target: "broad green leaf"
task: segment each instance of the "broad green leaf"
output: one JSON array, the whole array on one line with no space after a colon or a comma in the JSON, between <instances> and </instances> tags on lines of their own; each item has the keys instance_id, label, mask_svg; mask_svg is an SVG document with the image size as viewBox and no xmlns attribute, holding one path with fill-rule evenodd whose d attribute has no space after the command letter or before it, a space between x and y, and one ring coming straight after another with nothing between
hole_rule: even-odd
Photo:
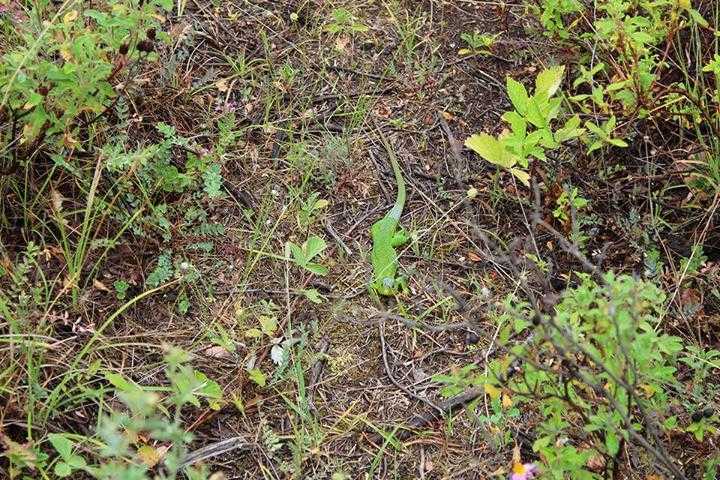
<instances>
[{"instance_id":1,"label":"broad green leaf","mask_svg":"<svg viewBox=\"0 0 720 480\"><path fill-rule=\"evenodd\" d=\"M565 124L565 126L559 129L555 133L555 142L562 143L568 140L578 137L584 133L584 129L578 128L581 121L579 115L573 115Z\"/></svg>"},{"instance_id":2,"label":"broad green leaf","mask_svg":"<svg viewBox=\"0 0 720 480\"><path fill-rule=\"evenodd\" d=\"M618 453L619 449L619 440L617 435L614 432L608 431L605 434L605 443L609 456L614 457Z\"/></svg>"},{"instance_id":3,"label":"broad green leaf","mask_svg":"<svg viewBox=\"0 0 720 480\"><path fill-rule=\"evenodd\" d=\"M155 0L155 2L154 3L166 11L171 11L173 8L173 4L174 4L173 0Z\"/></svg>"},{"instance_id":4,"label":"broad green leaf","mask_svg":"<svg viewBox=\"0 0 720 480\"><path fill-rule=\"evenodd\" d=\"M526 115L527 120L537 128L543 128L548 126L548 120L544 112L547 107L547 101L540 100L535 96L528 101L528 107Z\"/></svg>"},{"instance_id":5,"label":"broad green leaf","mask_svg":"<svg viewBox=\"0 0 720 480\"><path fill-rule=\"evenodd\" d=\"M71 466L64 462L60 461L61 462L56 463L53 470L57 477L62 478L68 477L72 474L72 470Z\"/></svg>"},{"instance_id":6,"label":"broad green leaf","mask_svg":"<svg viewBox=\"0 0 720 480\"><path fill-rule=\"evenodd\" d=\"M128 380L121 375L115 373L107 372L105 374L105 379L117 389L121 391L128 392L140 389L138 385Z\"/></svg>"},{"instance_id":7,"label":"broad green leaf","mask_svg":"<svg viewBox=\"0 0 720 480\"><path fill-rule=\"evenodd\" d=\"M508 95L515 109L523 116L527 110L528 94L524 85L508 76L506 82Z\"/></svg>"},{"instance_id":8,"label":"broad green leaf","mask_svg":"<svg viewBox=\"0 0 720 480\"><path fill-rule=\"evenodd\" d=\"M536 95L541 94L546 98L552 97L557 91L562 83L565 67L563 66L556 66L542 71L536 78L535 85L536 83L535 93Z\"/></svg>"},{"instance_id":9,"label":"broad green leaf","mask_svg":"<svg viewBox=\"0 0 720 480\"><path fill-rule=\"evenodd\" d=\"M700 12L692 8L688 10L691 17L698 25L704 28L709 28L709 24L707 20L700 14ZM717 34L719 32L716 32L716 36Z\"/></svg>"},{"instance_id":10,"label":"broad green leaf","mask_svg":"<svg viewBox=\"0 0 720 480\"><path fill-rule=\"evenodd\" d=\"M516 164L517 160L514 156L505 149L505 145L497 139L485 133L472 135L465 142L465 146L476 152L482 157L489 162L504 168L510 168Z\"/></svg>"},{"instance_id":11,"label":"broad green leaf","mask_svg":"<svg viewBox=\"0 0 720 480\"><path fill-rule=\"evenodd\" d=\"M502 119L510 124L512 130L515 135L522 138L526 136L527 128L527 123L523 117L514 111L510 111L503 114Z\"/></svg>"},{"instance_id":12,"label":"broad green leaf","mask_svg":"<svg viewBox=\"0 0 720 480\"><path fill-rule=\"evenodd\" d=\"M324 251L326 247L326 242L320 237L313 235L307 239L304 245L304 249L306 254L306 260L309 261Z\"/></svg>"},{"instance_id":13,"label":"broad green leaf","mask_svg":"<svg viewBox=\"0 0 720 480\"><path fill-rule=\"evenodd\" d=\"M329 272L328 268L320 264L311 262L307 263L304 267L308 270L318 275L323 276L327 275Z\"/></svg>"},{"instance_id":14,"label":"broad green leaf","mask_svg":"<svg viewBox=\"0 0 720 480\"><path fill-rule=\"evenodd\" d=\"M87 464L84 458L78 455L73 454L67 459L67 463L72 467L75 469L79 469L84 468Z\"/></svg>"},{"instance_id":15,"label":"broad green leaf","mask_svg":"<svg viewBox=\"0 0 720 480\"><path fill-rule=\"evenodd\" d=\"M592 133L596 135L601 138L606 138L606 134L604 130L602 129L592 121L586 121L585 123L585 127Z\"/></svg>"},{"instance_id":16,"label":"broad green leaf","mask_svg":"<svg viewBox=\"0 0 720 480\"><path fill-rule=\"evenodd\" d=\"M292 242L288 242L286 245L292 253L293 258L298 265L303 266L307 263L307 259L302 249L298 246Z\"/></svg>"},{"instance_id":17,"label":"broad green leaf","mask_svg":"<svg viewBox=\"0 0 720 480\"><path fill-rule=\"evenodd\" d=\"M204 397L211 399L218 399L222 398L222 390L218 383L214 381L209 379L205 374L200 371L194 370L195 378L197 382L201 385L201 389L197 392Z\"/></svg>"},{"instance_id":18,"label":"broad green leaf","mask_svg":"<svg viewBox=\"0 0 720 480\"><path fill-rule=\"evenodd\" d=\"M48 439L52 445L54 449L58 452L63 459L69 459L72 455L72 451L74 444L71 440L64 435L60 434L49 434Z\"/></svg>"}]
</instances>

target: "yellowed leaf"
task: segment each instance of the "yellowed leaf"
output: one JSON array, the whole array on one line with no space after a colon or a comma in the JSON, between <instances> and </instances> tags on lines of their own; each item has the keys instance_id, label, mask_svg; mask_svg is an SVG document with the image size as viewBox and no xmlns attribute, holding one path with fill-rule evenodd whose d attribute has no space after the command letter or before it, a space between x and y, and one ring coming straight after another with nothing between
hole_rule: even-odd
<instances>
[{"instance_id":1,"label":"yellowed leaf","mask_svg":"<svg viewBox=\"0 0 720 480\"><path fill-rule=\"evenodd\" d=\"M68 62L72 61L73 57L72 52L71 54L70 50L65 47L64 47L60 49L60 54L63 59L67 62Z\"/></svg>"},{"instance_id":2,"label":"yellowed leaf","mask_svg":"<svg viewBox=\"0 0 720 480\"><path fill-rule=\"evenodd\" d=\"M144 464L151 468L155 466L159 462L161 458L161 454L154 448L148 445L142 445L137 451L138 455Z\"/></svg>"},{"instance_id":3,"label":"yellowed leaf","mask_svg":"<svg viewBox=\"0 0 720 480\"><path fill-rule=\"evenodd\" d=\"M504 409L508 409L513 406L513 402L509 394L503 393L502 396L502 406Z\"/></svg>"},{"instance_id":4,"label":"yellowed leaf","mask_svg":"<svg viewBox=\"0 0 720 480\"><path fill-rule=\"evenodd\" d=\"M64 15L63 19L63 23L68 24L72 23L73 22L78 18L79 14L77 10L71 10Z\"/></svg>"},{"instance_id":5,"label":"yellowed leaf","mask_svg":"<svg viewBox=\"0 0 720 480\"><path fill-rule=\"evenodd\" d=\"M485 383L487 384L484 384L484 390L487 395L491 397L490 398L494 400L500 397L501 393L502 393L500 389L490 384Z\"/></svg>"}]
</instances>

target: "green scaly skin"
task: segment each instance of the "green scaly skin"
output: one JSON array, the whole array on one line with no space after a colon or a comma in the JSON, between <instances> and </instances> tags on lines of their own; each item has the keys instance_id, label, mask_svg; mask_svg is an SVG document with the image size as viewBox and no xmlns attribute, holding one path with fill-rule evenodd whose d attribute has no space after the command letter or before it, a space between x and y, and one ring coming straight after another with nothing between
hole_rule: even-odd
<instances>
[{"instance_id":1,"label":"green scaly skin","mask_svg":"<svg viewBox=\"0 0 720 480\"><path fill-rule=\"evenodd\" d=\"M388 154L394 173L398 191L394 205L383 218L374 223L371 228L371 236L373 243L371 254L371 260L373 268L373 278L370 288L382 296L394 296L399 292L407 289L405 279L397 276L398 264L398 256L396 248L408 242L408 237L398 226L406 198L406 189L405 184L396 155L390 146L382 131L378 128L381 141Z\"/></svg>"}]
</instances>

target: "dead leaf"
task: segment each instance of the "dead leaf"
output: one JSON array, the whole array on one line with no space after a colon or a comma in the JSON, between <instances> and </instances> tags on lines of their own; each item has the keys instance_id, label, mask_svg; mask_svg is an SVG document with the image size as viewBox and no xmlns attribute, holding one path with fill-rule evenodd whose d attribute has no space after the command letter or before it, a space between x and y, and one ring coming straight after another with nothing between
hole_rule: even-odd
<instances>
[{"instance_id":1,"label":"dead leaf","mask_svg":"<svg viewBox=\"0 0 720 480\"><path fill-rule=\"evenodd\" d=\"M221 92L227 92L229 87L228 86L228 79L221 79L215 83L216 88Z\"/></svg>"},{"instance_id":2,"label":"dead leaf","mask_svg":"<svg viewBox=\"0 0 720 480\"><path fill-rule=\"evenodd\" d=\"M104 292L108 292L110 291L107 286L103 285L105 284L99 280L95 279L93 281L93 285L96 289Z\"/></svg>"},{"instance_id":3,"label":"dead leaf","mask_svg":"<svg viewBox=\"0 0 720 480\"><path fill-rule=\"evenodd\" d=\"M471 251L470 250L467 254L468 259L473 262L481 262L482 260L482 258L477 254Z\"/></svg>"},{"instance_id":4,"label":"dead leaf","mask_svg":"<svg viewBox=\"0 0 720 480\"><path fill-rule=\"evenodd\" d=\"M338 37L335 43L335 48L340 52L345 53L347 49L347 45L349 44L350 38L347 36L340 36L342 37Z\"/></svg>"},{"instance_id":5,"label":"dead leaf","mask_svg":"<svg viewBox=\"0 0 720 480\"><path fill-rule=\"evenodd\" d=\"M232 354L225 348L221 346L212 346L204 350L203 353L207 356L212 358L225 359L232 358Z\"/></svg>"},{"instance_id":6,"label":"dead leaf","mask_svg":"<svg viewBox=\"0 0 720 480\"><path fill-rule=\"evenodd\" d=\"M597 454L593 455L587 460L586 465L590 470L597 472L602 471L605 467L606 462L604 456Z\"/></svg>"},{"instance_id":7,"label":"dead leaf","mask_svg":"<svg viewBox=\"0 0 720 480\"><path fill-rule=\"evenodd\" d=\"M61 193L54 189L51 189L50 195L51 199L51 203L53 210L57 213L61 212L63 207L62 206L64 199Z\"/></svg>"}]
</instances>

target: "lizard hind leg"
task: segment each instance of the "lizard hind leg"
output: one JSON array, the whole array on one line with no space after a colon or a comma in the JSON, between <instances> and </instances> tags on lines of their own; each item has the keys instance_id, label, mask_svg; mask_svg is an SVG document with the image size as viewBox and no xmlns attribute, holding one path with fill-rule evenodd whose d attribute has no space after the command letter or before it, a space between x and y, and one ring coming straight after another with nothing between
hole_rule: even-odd
<instances>
[{"instance_id":1,"label":"lizard hind leg","mask_svg":"<svg viewBox=\"0 0 720 480\"><path fill-rule=\"evenodd\" d=\"M410 236L403 230L398 230L393 236L390 244L394 247L398 247L404 245L410 240Z\"/></svg>"}]
</instances>

